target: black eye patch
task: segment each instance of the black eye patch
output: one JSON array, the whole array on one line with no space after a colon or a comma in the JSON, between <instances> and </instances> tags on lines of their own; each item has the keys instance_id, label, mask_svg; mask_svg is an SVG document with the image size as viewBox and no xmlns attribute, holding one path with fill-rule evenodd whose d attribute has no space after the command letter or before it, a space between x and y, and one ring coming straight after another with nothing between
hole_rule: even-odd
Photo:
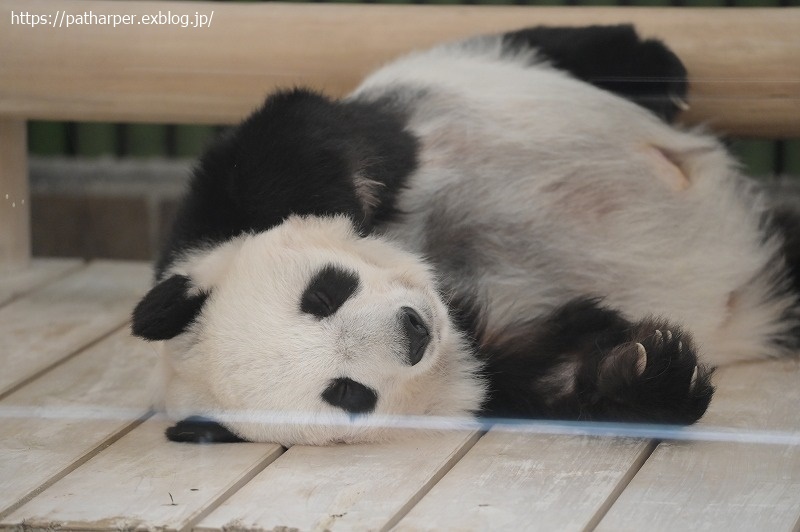
<instances>
[{"instance_id":1,"label":"black eye patch","mask_svg":"<svg viewBox=\"0 0 800 532\"><path fill-rule=\"evenodd\" d=\"M327 265L312 278L302 295L300 308L302 312L312 315L320 319L333 315L357 290L359 286L359 278L355 273L333 265Z\"/></svg>"}]
</instances>

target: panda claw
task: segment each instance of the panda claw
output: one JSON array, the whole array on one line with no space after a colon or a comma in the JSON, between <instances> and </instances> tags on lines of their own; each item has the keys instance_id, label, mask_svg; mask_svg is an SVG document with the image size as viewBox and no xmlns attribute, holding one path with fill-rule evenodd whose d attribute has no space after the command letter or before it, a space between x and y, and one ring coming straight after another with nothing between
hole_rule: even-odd
<instances>
[{"instance_id":1,"label":"panda claw","mask_svg":"<svg viewBox=\"0 0 800 532\"><path fill-rule=\"evenodd\" d=\"M646 368L647 362L647 352L644 346L640 343L636 343L638 355L636 363L636 371L638 376L642 375Z\"/></svg>"},{"instance_id":2,"label":"panda claw","mask_svg":"<svg viewBox=\"0 0 800 532\"><path fill-rule=\"evenodd\" d=\"M690 391L694 389L695 387L698 375L698 366L695 366L694 369L691 379L690 384Z\"/></svg>"},{"instance_id":3,"label":"panda claw","mask_svg":"<svg viewBox=\"0 0 800 532\"><path fill-rule=\"evenodd\" d=\"M690 109L690 105L683 99L679 96L674 93L669 93L669 97L671 101L679 110L683 111L687 111Z\"/></svg>"},{"instance_id":4,"label":"panda claw","mask_svg":"<svg viewBox=\"0 0 800 532\"><path fill-rule=\"evenodd\" d=\"M656 330L654 334L654 342L653 340L654 345L658 346L662 341L662 334L660 330Z\"/></svg>"},{"instance_id":5,"label":"panda claw","mask_svg":"<svg viewBox=\"0 0 800 532\"><path fill-rule=\"evenodd\" d=\"M667 330L666 333L666 340L667 342L671 341L672 337L672 334L670 330Z\"/></svg>"}]
</instances>

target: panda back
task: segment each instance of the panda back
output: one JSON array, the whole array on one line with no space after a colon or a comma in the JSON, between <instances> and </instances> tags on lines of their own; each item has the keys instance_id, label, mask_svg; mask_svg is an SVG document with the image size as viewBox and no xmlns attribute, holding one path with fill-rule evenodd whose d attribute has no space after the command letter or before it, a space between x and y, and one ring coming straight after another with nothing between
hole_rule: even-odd
<instances>
[{"instance_id":1,"label":"panda back","mask_svg":"<svg viewBox=\"0 0 800 532\"><path fill-rule=\"evenodd\" d=\"M762 223L767 209L717 140L697 131L686 131L670 126L643 107L554 68L533 50L508 53L500 37L482 37L409 56L376 72L350 97L355 100L395 102L409 114L407 127L419 141L418 166L397 198L401 215L380 230L433 262L446 291L462 296L477 293L483 299L489 328L501 329L521 316L541 315L577 296L596 295L634 320L655 314L687 324L714 364L772 351L771 338L787 333L784 316L797 301L769 279L782 279L779 238L766 236Z\"/></svg>"}]
</instances>

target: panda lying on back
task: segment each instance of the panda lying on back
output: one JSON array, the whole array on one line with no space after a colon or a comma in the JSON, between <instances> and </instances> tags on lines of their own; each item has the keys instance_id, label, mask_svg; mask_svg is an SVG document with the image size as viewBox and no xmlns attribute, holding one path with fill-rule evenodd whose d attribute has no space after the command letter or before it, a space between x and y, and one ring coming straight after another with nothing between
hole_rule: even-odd
<instances>
[{"instance_id":1,"label":"panda lying on back","mask_svg":"<svg viewBox=\"0 0 800 532\"><path fill-rule=\"evenodd\" d=\"M799 244L796 219L774 218L715 138L669 126L686 96L685 70L677 57L657 41L639 39L630 26L574 28L537 28L466 40L402 58L370 75L354 93L339 102L303 88L278 92L245 121L218 140L200 159L168 245L156 266L156 283L134 311L133 332L145 340L164 340L161 373L164 407L179 422L166 433L176 441L265 441L314 444L383 440L392 430L370 421L396 415L470 416L692 423L704 414L713 393L706 364L777 355L797 346L800 335L800 265L785 258ZM272 423L258 423L246 415L273 414Z\"/></svg>"}]
</instances>

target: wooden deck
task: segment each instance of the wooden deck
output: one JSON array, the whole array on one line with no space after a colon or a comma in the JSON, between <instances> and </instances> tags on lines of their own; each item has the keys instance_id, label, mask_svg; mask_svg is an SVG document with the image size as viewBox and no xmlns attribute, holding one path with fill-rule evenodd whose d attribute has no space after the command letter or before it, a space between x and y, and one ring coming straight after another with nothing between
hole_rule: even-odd
<instances>
[{"instance_id":1,"label":"wooden deck","mask_svg":"<svg viewBox=\"0 0 800 532\"><path fill-rule=\"evenodd\" d=\"M664 441L647 438L553 434L493 429L488 432L451 432L396 444L315 448L254 444L198 446L167 442L162 434L167 422L149 411L146 382L156 356L151 347L128 336L127 321L130 310L149 282L149 267L138 263L38 261L26 272L0 277L0 529L117 530L121 529L272 530L584 530L800 530L800 364L794 359L729 367L717 372L718 395L698 428L684 432L688 439Z\"/></svg>"}]
</instances>

